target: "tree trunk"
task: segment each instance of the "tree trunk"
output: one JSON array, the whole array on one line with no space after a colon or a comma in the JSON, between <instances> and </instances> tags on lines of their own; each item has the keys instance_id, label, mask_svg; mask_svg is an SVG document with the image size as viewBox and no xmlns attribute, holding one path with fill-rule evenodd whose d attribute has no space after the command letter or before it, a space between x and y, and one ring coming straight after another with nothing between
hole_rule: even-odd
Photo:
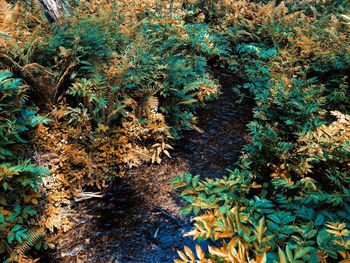
<instances>
[{"instance_id":1,"label":"tree trunk","mask_svg":"<svg viewBox=\"0 0 350 263\"><path fill-rule=\"evenodd\" d=\"M68 17L70 16L69 7L70 7L67 1L65 0L39 0L41 5L48 20L51 23L58 21L61 17Z\"/></svg>"}]
</instances>

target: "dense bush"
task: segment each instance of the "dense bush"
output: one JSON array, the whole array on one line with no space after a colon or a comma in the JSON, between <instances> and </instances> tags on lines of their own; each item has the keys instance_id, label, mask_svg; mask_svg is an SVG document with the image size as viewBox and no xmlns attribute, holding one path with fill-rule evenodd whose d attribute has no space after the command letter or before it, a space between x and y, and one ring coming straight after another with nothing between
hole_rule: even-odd
<instances>
[{"instance_id":1,"label":"dense bush","mask_svg":"<svg viewBox=\"0 0 350 263\"><path fill-rule=\"evenodd\" d=\"M19 245L28 242L34 242L38 235L33 235L35 229L37 229L36 224L39 200L41 196L39 193L39 185L42 177L48 174L47 170L20 158L20 152L27 141L24 136L25 132L36 125L46 121L37 115L35 110L27 108L25 104L26 96L26 90L21 84L20 80L11 78L12 74L4 71L0 71L0 181L1 185L0 204L0 251L2 262L7 258L2 255L11 255L14 257L24 248Z\"/></svg>"},{"instance_id":2,"label":"dense bush","mask_svg":"<svg viewBox=\"0 0 350 263\"><path fill-rule=\"evenodd\" d=\"M161 162L161 156L170 156L168 149L172 148L167 142L173 137L178 138L182 130L195 129L195 112L198 107L218 95L218 85L207 71L206 58L200 54L214 55L222 51L206 36L208 28L204 25L193 27L187 26L179 19L154 19L143 22L130 40L126 39L126 45L117 53L108 57L108 64L102 65L88 73L89 78L76 79L64 95L70 103L64 103L51 112L50 116L54 121L47 126L39 127L36 140L38 148L50 152L57 157L52 160L52 171L59 179L60 185L48 195L56 195L56 190L63 188L65 193L73 181L72 193L87 186L95 186L102 188L107 185L108 180L125 168L136 166L144 162Z\"/></svg>"},{"instance_id":3,"label":"dense bush","mask_svg":"<svg viewBox=\"0 0 350 263\"><path fill-rule=\"evenodd\" d=\"M61 49L61 55L66 56L74 54L75 58L78 62L83 62L87 60L91 63L101 63L103 59L107 59L115 52L122 48L124 39L120 32L119 26L120 24L120 19L116 13L110 12L108 16L80 14L75 15L74 17L63 23L52 25L52 31L43 44L42 49L37 51L34 55L42 57L42 64L47 63L47 59L56 55L58 50Z\"/></svg>"},{"instance_id":4,"label":"dense bush","mask_svg":"<svg viewBox=\"0 0 350 263\"><path fill-rule=\"evenodd\" d=\"M340 5L327 1L323 4L303 5L285 7L284 3L278 7L268 4L257 4L241 1L227 6L225 19L218 30L230 41L231 55L223 60L224 65L242 78L245 83L242 89L248 89L255 99L254 120L248 125L252 142L246 146L236 169L230 172L229 177L212 180L200 181L198 177L183 175L174 181L175 187L186 187L182 195L191 204L183 209L186 214L193 212L200 215L195 218L195 228L190 234L197 238L221 241L221 247L210 247L208 261L246 262L253 258L258 262L325 262L332 259L338 262L349 258L349 230L350 218L349 201L349 130L349 66L350 46L345 39L349 39L349 24L344 21L345 10L350 10L347 2ZM182 261L192 256L187 248L187 255L181 254Z\"/></svg>"},{"instance_id":5,"label":"dense bush","mask_svg":"<svg viewBox=\"0 0 350 263\"><path fill-rule=\"evenodd\" d=\"M186 25L180 20L165 19L147 22L141 29L142 37L131 45L135 55L131 54L128 59L133 66L128 68L125 74L125 79L123 85L130 90L135 90L137 94L153 90L154 95L160 98L160 112L165 115L167 121L171 127L171 132L174 137L180 137L180 130L189 129L193 129L195 124L194 118L195 112L199 105L214 98L218 95L218 86L207 71L207 63L204 54L209 56L219 54L223 51L207 36L208 32L208 28L204 25L190 26ZM141 42L143 46L139 49ZM139 46L135 48L135 44Z\"/></svg>"},{"instance_id":6,"label":"dense bush","mask_svg":"<svg viewBox=\"0 0 350 263\"><path fill-rule=\"evenodd\" d=\"M110 21L99 20L100 16L89 12L83 14L79 12L79 16L64 20L55 26L60 32L60 37L53 35L45 39L44 44L38 47L37 51L42 51L40 60L49 61L56 61L53 70L68 63L74 63L74 69L67 73L66 88L48 115L53 121L46 125L40 125L36 131L35 147L50 168L54 178L46 186L49 203L46 207L44 224L52 231L56 228L67 230L71 224L64 216L60 217L62 207L69 203L69 199L91 189L105 189L116 175L123 175L125 170L146 162L161 163L162 159L170 156L171 140L180 138L183 130L196 129L196 110L207 102L217 97L219 93L219 86L208 71L207 58L219 56L225 52L215 35L209 35L209 29L205 24L185 25L180 18L161 18L149 15L127 34L121 34L118 28L104 32L104 28ZM95 21L98 34L108 34L108 38L112 42L105 42L84 30L78 30L76 22L85 25L87 21ZM108 51L103 56L99 53L85 52L86 47L92 48L102 43L101 50ZM103 18L113 17L115 9L103 11ZM85 35L91 40L86 42Z\"/></svg>"}]
</instances>

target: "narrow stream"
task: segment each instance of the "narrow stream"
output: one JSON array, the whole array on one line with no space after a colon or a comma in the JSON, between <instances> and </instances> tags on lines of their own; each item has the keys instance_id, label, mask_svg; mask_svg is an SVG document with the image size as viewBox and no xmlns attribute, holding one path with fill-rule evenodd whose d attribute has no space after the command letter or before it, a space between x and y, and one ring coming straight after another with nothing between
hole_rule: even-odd
<instances>
[{"instance_id":1,"label":"narrow stream","mask_svg":"<svg viewBox=\"0 0 350 263\"><path fill-rule=\"evenodd\" d=\"M103 199L92 199L77 204L75 210L79 213L73 218L77 225L66 233L58 233L55 239L56 248L50 251L48 256L42 257L41 262L88 262L99 263L116 262L125 263L138 262L163 263L172 262L177 255L176 251L186 245L194 248L194 243L191 238L184 238L183 234L191 229L190 219L180 215L179 210L183 201L179 198L179 193L173 190L169 184L171 179L182 173L200 174L203 178L207 177L216 178L226 174L225 169L233 165L239 156L243 145L250 141L246 131L246 125L251 119L251 105L237 105L232 90L232 85L235 81L230 75L220 74L222 93L218 100L212 102L203 110L199 112L199 126L205 133L187 132L184 139L176 143L172 159L164 160L161 165L147 165L130 170L126 177L117 180Z\"/></svg>"}]
</instances>

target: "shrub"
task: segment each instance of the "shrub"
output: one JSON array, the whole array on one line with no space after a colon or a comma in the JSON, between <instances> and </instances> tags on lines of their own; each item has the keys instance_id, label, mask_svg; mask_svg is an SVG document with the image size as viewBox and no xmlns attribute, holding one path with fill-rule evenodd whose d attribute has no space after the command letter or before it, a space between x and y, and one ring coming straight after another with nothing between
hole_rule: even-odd
<instances>
[{"instance_id":1,"label":"shrub","mask_svg":"<svg viewBox=\"0 0 350 263\"><path fill-rule=\"evenodd\" d=\"M48 174L47 170L39 166L34 165L27 160L21 160L20 155L20 151L27 140L23 137L29 129L40 123L44 123L47 120L38 116L35 110L28 108L25 104L26 97L25 88L21 85L20 80L11 78L12 74L4 71L0 71L0 157L1 161L0 166L0 181L2 190L0 196L0 253L3 261L10 255L15 257L17 254L18 245L26 242L31 239L30 232L37 228L35 220L39 209L39 200L41 196L39 192L39 185L42 177Z\"/></svg>"},{"instance_id":2,"label":"shrub","mask_svg":"<svg viewBox=\"0 0 350 263\"><path fill-rule=\"evenodd\" d=\"M68 57L74 60L83 70L87 63L95 66L99 63L103 63L112 56L113 52L119 51L123 46L124 39L119 30L120 18L112 9L109 12L92 14L87 14L77 11L75 12L73 17L62 21L61 23L56 23L51 26L52 32L44 38L38 49L33 55L33 58L38 57L37 61L43 65L47 65L51 67L57 67L57 56Z\"/></svg>"},{"instance_id":3,"label":"shrub","mask_svg":"<svg viewBox=\"0 0 350 263\"><path fill-rule=\"evenodd\" d=\"M348 24L344 23L342 14L349 6L345 2L338 6L327 0L324 4L304 5L286 7L283 3L278 8L270 4L255 4L247 1L238 1L227 8L226 20L218 30L229 40L232 52L224 60L224 65L244 80L243 89L248 90L255 100L254 119L248 126L253 141L246 146L236 169L230 172L228 177L202 180L190 175L183 175L174 180L175 187L184 188L182 195L190 204L182 210L187 214L195 212L195 229L188 234L200 239L212 239L217 246L210 247L208 256L198 252L203 262L213 261L244 262L254 259L258 262L323 262L330 260L345 260L349 258L349 233L347 229L350 223L349 196L349 111L349 89L348 82L350 46L346 40L349 36ZM179 253L184 262L195 255L186 247L185 253Z\"/></svg>"},{"instance_id":4,"label":"shrub","mask_svg":"<svg viewBox=\"0 0 350 263\"><path fill-rule=\"evenodd\" d=\"M132 58L131 63L132 67L127 70L125 87L142 91L146 87L153 88L160 99L160 110L165 116L167 121L171 127L171 133L175 138L180 137L180 130L187 130L195 128L195 110L202 104L215 98L218 94L218 85L209 74L207 70L207 57L218 55L225 52L217 44L213 38L209 37L208 29L204 24L190 25L185 25L181 20L173 19L164 19L146 23L142 28L143 36L143 43L147 43L148 47L137 53L136 57ZM145 76L150 79L139 78L135 76ZM148 68L152 72L145 72Z\"/></svg>"},{"instance_id":5,"label":"shrub","mask_svg":"<svg viewBox=\"0 0 350 263\"><path fill-rule=\"evenodd\" d=\"M58 206L68 203L71 197L92 188L104 189L115 176L124 174L125 170L146 162L160 163L165 156L170 157L170 140L174 137L179 137L182 130L195 129L195 115L197 108L218 95L218 85L207 71L206 56L214 56L221 52L212 39L206 36L208 28L204 25L186 26L178 19L161 19L156 18L146 20L134 32L132 38L126 40L123 47L106 59L106 63L95 64L87 73L84 78L76 78L63 97L61 105L57 105L49 114L52 121L49 125L40 125L36 133L35 144L38 150L49 154L45 160L50 164L50 168L55 179L45 187L49 189L47 196L48 200ZM70 226L59 220L50 220L51 215L59 214L56 208L52 207L47 211L48 216L45 224L52 230L56 227L66 229Z\"/></svg>"}]
</instances>

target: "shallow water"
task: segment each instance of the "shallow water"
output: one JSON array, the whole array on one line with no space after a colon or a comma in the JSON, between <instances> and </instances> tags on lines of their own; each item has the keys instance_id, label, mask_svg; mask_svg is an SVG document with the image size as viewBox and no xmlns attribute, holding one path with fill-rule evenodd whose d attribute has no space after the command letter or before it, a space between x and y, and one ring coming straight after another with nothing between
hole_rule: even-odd
<instances>
[{"instance_id":1,"label":"shallow water","mask_svg":"<svg viewBox=\"0 0 350 263\"><path fill-rule=\"evenodd\" d=\"M56 248L50 251L48 255L42 257L41 262L92 262L96 263L119 262L123 263L138 262L164 263L173 261L177 256L177 250L182 249L184 244L193 248L195 244L191 238L186 238L182 235L191 229L190 218L181 216L179 212L182 202L178 192L174 191L169 184L170 180L183 172L188 172L206 177L217 178L227 174L224 168L230 168L237 161L243 145L250 141L246 131L246 125L251 118L251 105L239 105L235 103L235 97L232 91L232 84L237 81L231 76L220 74L220 79L222 86L222 92L219 99L208 104L206 108L198 113L199 121L198 125L205 133L200 133L193 131L185 133L185 138L175 144L172 159L164 160L161 165L146 165L130 170L125 178L118 178L103 199L92 199L76 204L75 209L77 215L73 218L77 225L66 233L57 233L55 240ZM209 242L200 244L204 249Z\"/></svg>"}]
</instances>

